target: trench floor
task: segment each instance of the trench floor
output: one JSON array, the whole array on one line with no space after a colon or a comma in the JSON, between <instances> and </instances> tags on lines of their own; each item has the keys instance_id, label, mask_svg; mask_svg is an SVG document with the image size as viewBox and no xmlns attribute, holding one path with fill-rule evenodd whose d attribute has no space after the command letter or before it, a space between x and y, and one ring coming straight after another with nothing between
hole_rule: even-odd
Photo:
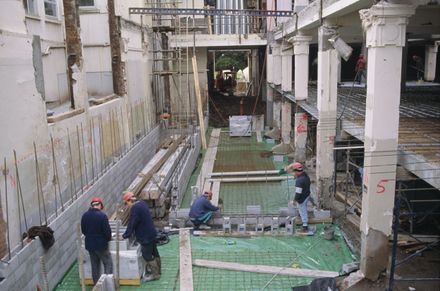
<instances>
[{"instance_id":1,"label":"trench floor","mask_svg":"<svg viewBox=\"0 0 440 291\"><path fill-rule=\"evenodd\" d=\"M351 253L343 238L340 230L336 226L335 239L331 241L326 240L321 237L322 225L317 225L318 230L315 236L309 237L294 236L290 237L268 237L230 238L191 236L192 259L199 259L212 260L250 264L256 264L332 271L341 272L342 264L352 262L356 260L355 256ZM199 267L193 266L193 275L194 291L213 291L228 290L232 291L259 290L289 290L293 287L309 284L313 279L300 277L286 276L274 276L270 274L264 274ZM153 290L157 291L168 290L179 290L179 235L172 235L168 244L158 247L162 260L162 278L158 281L145 283L140 286L121 286L121 290ZM74 291L81 290L78 267L76 262L55 289L57 291ZM86 290L93 290L89 286Z\"/></svg>"},{"instance_id":2,"label":"trench floor","mask_svg":"<svg viewBox=\"0 0 440 291\"><path fill-rule=\"evenodd\" d=\"M290 180L286 182L252 182L230 183L222 183L220 189L220 199L223 199L224 206L221 213L228 214L239 214L246 213L246 207L249 205L261 205L261 214L275 214L279 213L279 208L287 206L287 202L293 186L294 181ZM214 172L248 171L271 170L278 169L287 164L287 157L284 157L282 161L275 161L272 156L266 157L264 154L271 150L274 145L263 139L263 142L258 142L254 132L251 137L230 137L228 132L221 132L216 158L214 166ZM191 201L191 186L197 185L197 179L201 169L205 152L202 150L202 157L198 162L197 166L193 172L181 204L181 208L189 208ZM227 127L221 130L227 131Z\"/></svg>"}]
</instances>

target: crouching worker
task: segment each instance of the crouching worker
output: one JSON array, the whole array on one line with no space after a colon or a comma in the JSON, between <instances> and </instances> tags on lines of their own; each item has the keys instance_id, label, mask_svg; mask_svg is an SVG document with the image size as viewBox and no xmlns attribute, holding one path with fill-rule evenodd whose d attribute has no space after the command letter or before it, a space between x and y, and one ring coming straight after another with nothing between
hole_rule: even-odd
<instances>
[{"instance_id":1,"label":"crouching worker","mask_svg":"<svg viewBox=\"0 0 440 291\"><path fill-rule=\"evenodd\" d=\"M141 246L142 257L145 261L145 268L142 281L146 282L160 279L161 275L161 259L158 251L156 242L157 232L155 227L147 204L144 200L136 201L137 200L133 192L126 192L123 196L123 200L130 210L129 222L125 233L122 235L123 239L129 238L134 233L136 240Z\"/></svg>"},{"instance_id":2,"label":"crouching worker","mask_svg":"<svg viewBox=\"0 0 440 291\"><path fill-rule=\"evenodd\" d=\"M219 210L219 207L215 206L210 202L212 199L213 193L210 191L206 191L196 199L193 203L190 209L189 216L191 221L194 225L194 229L209 229L211 228L207 225L209 220L213 217L213 212Z\"/></svg>"}]
</instances>

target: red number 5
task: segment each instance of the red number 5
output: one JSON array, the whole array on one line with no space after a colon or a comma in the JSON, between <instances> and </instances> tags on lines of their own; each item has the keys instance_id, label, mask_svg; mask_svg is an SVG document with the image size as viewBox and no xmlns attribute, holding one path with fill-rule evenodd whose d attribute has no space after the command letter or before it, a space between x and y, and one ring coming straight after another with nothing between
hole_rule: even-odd
<instances>
[{"instance_id":1,"label":"red number 5","mask_svg":"<svg viewBox=\"0 0 440 291\"><path fill-rule=\"evenodd\" d=\"M379 194L384 193L386 189L385 184L390 180L380 180L377 185L377 189L376 193Z\"/></svg>"}]
</instances>

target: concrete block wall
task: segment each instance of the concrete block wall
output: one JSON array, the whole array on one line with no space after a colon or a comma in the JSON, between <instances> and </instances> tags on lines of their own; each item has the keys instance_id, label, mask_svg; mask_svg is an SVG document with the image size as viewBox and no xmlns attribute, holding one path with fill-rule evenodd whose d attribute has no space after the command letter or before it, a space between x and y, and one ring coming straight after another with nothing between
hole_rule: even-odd
<instances>
[{"instance_id":1,"label":"concrete block wall","mask_svg":"<svg viewBox=\"0 0 440 291\"><path fill-rule=\"evenodd\" d=\"M159 144L161 128L156 126L148 135L143 138L118 161L86 191L82 194L54 220L48 225L54 230L55 244L48 250L44 250L38 238L30 242L22 249L16 252L9 262L0 262L0 278L4 278L0 283L0 290L36 290L37 285L43 286L42 281L40 262L40 257L44 258L50 291L54 288L77 258L78 251L77 244L77 227L84 212L88 209L90 201L93 197L101 197L104 201L104 210L109 217L117 209L117 205L121 202L121 194L136 176L143 167L154 155Z\"/></svg>"}]
</instances>

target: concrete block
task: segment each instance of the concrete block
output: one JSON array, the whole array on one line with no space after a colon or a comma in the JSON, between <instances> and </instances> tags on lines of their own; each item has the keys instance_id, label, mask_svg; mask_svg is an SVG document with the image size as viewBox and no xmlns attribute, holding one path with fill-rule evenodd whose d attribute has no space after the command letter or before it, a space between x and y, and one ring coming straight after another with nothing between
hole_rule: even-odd
<instances>
[{"instance_id":1,"label":"concrete block","mask_svg":"<svg viewBox=\"0 0 440 291\"><path fill-rule=\"evenodd\" d=\"M343 274L346 274L351 273L358 270L359 268L359 262L353 262L351 263L347 263L342 265L342 270Z\"/></svg>"},{"instance_id":2,"label":"concrete block","mask_svg":"<svg viewBox=\"0 0 440 291\"><path fill-rule=\"evenodd\" d=\"M297 216L299 213L297 208L287 207L280 207L279 210L280 216Z\"/></svg>"},{"instance_id":3,"label":"concrete block","mask_svg":"<svg viewBox=\"0 0 440 291\"><path fill-rule=\"evenodd\" d=\"M331 216L330 210L314 209L313 212L314 217L319 219L330 218Z\"/></svg>"},{"instance_id":4,"label":"concrete block","mask_svg":"<svg viewBox=\"0 0 440 291\"><path fill-rule=\"evenodd\" d=\"M283 162L284 158L284 156L282 155L273 155L273 161L276 162Z\"/></svg>"},{"instance_id":5,"label":"concrete block","mask_svg":"<svg viewBox=\"0 0 440 291\"><path fill-rule=\"evenodd\" d=\"M179 208L181 209L177 210L176 215L177 218L185 217L186 219L189 215L189 213L190 209L188 208Z\"/></svg>"},{"instance_id":6,"label":"concrete block","mask_svg":"<svg viewBox=\"0 0 440 291\"><path fill-rule=\"evenodd\" d=\"M247 214L256 215L260 215L261 213L261 206L259 205L248 205L246 208Z\"/></svg>"}]
</instances>

